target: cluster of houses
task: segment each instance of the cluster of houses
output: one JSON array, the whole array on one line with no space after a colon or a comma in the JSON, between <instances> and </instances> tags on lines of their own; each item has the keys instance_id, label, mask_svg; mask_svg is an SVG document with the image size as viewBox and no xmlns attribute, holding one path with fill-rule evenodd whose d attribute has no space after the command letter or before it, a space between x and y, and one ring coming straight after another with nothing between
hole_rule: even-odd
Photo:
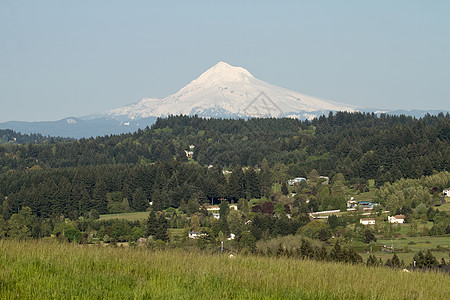
<instances>
[{"instance_id":1,"label":"cluster of houses","mask_svg":"<svg viewBox=\"0 0 450 300\"><path fill-rule=\"evenodd\" d=\"M212 213L213 217L216 219L220 219L220 213L219 215L220 207L217 205L207 205L205 207L207 211ZM237 205L235 204L231 204L230 206L229 204L229 209L234 210L238 210Z\"/></svg>"},{"instance_id":2,"label":"cluster of houses","mask_svg":"<svg viewBox=\"0 0 450 300\"><path fill-rule=\"evenodd\" d=\"M395 215L393 216L388 216L388 222L394 224L403 224L405 221L405 215ZM375 225L376 223L376 219L374 218L361 218L360 220L360 224L365 225Z\"/></svg>"},{"instance_id":3,"label":"cluster of houses","mask_svg":"<svg viewBox=\"0 0 450 300\"><path fill-rule=\"evenodd\" d=\"M364 210L372 210L376 205L377 207L378 203L373 203L369 201L355 201L353 197L350 197L352 198L348 201L347 202L347 209L350 210L356 210L357 208L361 208Z\"/></svg>"},{"instance_id":4,"label":"cluster of houses","mask_svg":"<svg viewBox=\"0 0 450 300\"><path fill-rule=\"evenodd\" d=\"M220 212L220 206L216 205L206 205L205 207L207 211L212 213L212 216L216 219L220 219L220 215L219 210ZM191 231L188 236L189 238L194 239L200 238L206 235L206 234L201 232L195 231ZM230 204L229 207L230 210L238 210L237 204ZM235 234L231 233L227 240L232 240L235 238ZM247 222L246 225L248 224Z\"/></svg>"}]
</instances>

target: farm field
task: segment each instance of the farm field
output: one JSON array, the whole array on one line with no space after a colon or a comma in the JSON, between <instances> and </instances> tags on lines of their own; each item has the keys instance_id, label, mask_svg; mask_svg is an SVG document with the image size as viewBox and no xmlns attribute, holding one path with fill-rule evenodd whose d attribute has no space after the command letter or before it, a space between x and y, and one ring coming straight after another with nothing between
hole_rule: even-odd
<instances>
[{"instance_id":1,"label":"farm field","mask_svg":"<svg viewBox=\"0 0 450 300\"><path fill-rule=\"evenodd\" d=\"M123 219L122 220L134 221L143 220L144 220L148 218L149 212L134 212L130 213L126 213L112 214L108 214L100 215L100 220Z\"/></svg>"},{"instance_id":2,"label":"farm field","mask_svg":"<svg viewBox=\"0 0 450 300\"><path fill-rule=\"evenodd\" d=\"M408 248L408 252L396 252L399 259L404 261L406 265L410 265L413 260L414 255L419 251L425 251L434 249L439 248L443 251L432 251L432 254L440 261L443 257L448 261L450 258L450 236L433 237L429 236L425 236L423 237L408 237L400 239L379 239L376 244L381 245L385 245L389 247L393 246L397 250ZM388 258L392 258L393 253L377 252L372 253L359 253L365 261L370 254L374 254L377 258L381 258L385 262Z\"/></svg>"},{"instance_id":3,"label":"farm field","mask_svg":"<svg viewBox=\"0 0 450 300\"><path fill-rule=\"evenodd\" d=\"M106 299L110 298L131 299L228 299L232 298L263 299L446 299L450 292L450 276L438 273L423 273L419 272L405 273L400 270L381 268L369 268L362 265L351 265L284 258L248 256L237 256L233 258L222 256L172 250L152 252L144 249L134 249L126 247L89 247L73 244L32 241L22 242L10 240L0 240L0 293L4 299L63 299L67 298L90 299ZM348 278L358 278L354 282Z\"/></svg>"}]
</instances>

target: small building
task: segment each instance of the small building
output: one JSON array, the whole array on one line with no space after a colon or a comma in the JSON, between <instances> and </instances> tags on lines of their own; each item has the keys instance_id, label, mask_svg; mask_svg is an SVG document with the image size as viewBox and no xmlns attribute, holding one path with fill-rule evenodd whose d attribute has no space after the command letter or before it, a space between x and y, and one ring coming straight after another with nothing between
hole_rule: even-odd
<instances>
[{"instance_id":1,"label":"small building","mask_svg":"<svg viewBox=\"0 0 450 300\"><path fill-rule=\"evenodd\" d=\"M362 218L361 220L360 218L360 223L363 225L375 225L375 219L373 218Z\"/></svg>"},{"instance_id":2,"label":"small building","mask_svg":"<svg viewBox=\"0 0 450 300\"><path fill-rule=\"evenodd\" d=\"M192 152L193 151L195 147L194 145L190 145L189 148Z\"/></svg>"},{"instance_id":3,"label":"small building","mask_svg":"<svg viewBox=\"0 0 450 300\"><path fill-rule=\"evenodd\" d=\"M322 182L322 184L326 185L329 184L329 177L325 176L319 176L319 180L320 178Z\"/></svg>"},{"instance_id":4,"label":"small building","mask_svg":"<svg viewBox=\"0 0 450 300\"><path fill-rule=\"evenodd\" d=\"M230 210L238 210L238 208L236 204L231 204L229 207Z\"/></svg>"},{"instance_id":5,"label":"small building","mask_svg":"<svg viewBox=\"0 0 450 300\"><path fill-rule=\"evenodd\" d=\"M355 198L351 197L352 198L348 201L347 202L347 208L355 208L358 204L358 202L353 199Z\"/></svg>"},{"instance_id":6,"label":"small building","mask_svg":"<svg viewBox=\"0 0 450 300\"><path fill-rule=\"evenodd\" d=\"M235 238L235 234L231 233L230 232L230 236L226 239L229 240L234 240Z\"/></svg>"},{"instance_id":7,"label":"small building","mask_svg":"<svg viewBox=\"0 0 450 300\"><path fill-rule=\"evenodd\" d=\"M403 224L405 219L405 215L396 215L394 216L388 216L388 219L389 223Z\"/></svg>"},{"instance_id":8,"label":"small building","mask_svg":"<svg viewBox=\"0 0 450 300\"><path fill-rule=\"evenodd\" d=\"M186 157L190 158L191 157L195 154L193 153L195 152L191 151L184 150L186 155Z\"/></svg>"},{"instance_id":9,"label":"small building","mask_svg":"<svg viewBox=\"0 0 450 300\"><path fill-rule=\"evenodd\" d=\"M372 203L369 201L358 201L357 207L358 206L359 208L363 208L363 210L372 210L376 205L377 207L378 203Z\"/></svg>"},{"instance_id":10,"label":"small building","mask_svg":"<svg viewBox=\"0 0 450 300\"><path fill-rule=\"evenodd\" d=\"M206 209L207 211L216 212L220 211L220 207L216 205L210 205L206 206Z\"/></svg>"},{"instance_id":11,"label":"small building","mask_svg":"<svg viewBox=\"0 0 450 300\"><path fill-rule=\"evenodd\" d=\"M296 178L293 179L289 180L288 179L288 184L291 186L297 185L301 183L302 182L306 182L306 178L300 177Z\"/></svg>"},{"instance_id":12,"label":"small building","mask_svg":"<svg viewBox=\"0 0 450 300\"><path fill-rule=\"evenodd\" d=\"M212 216L216 219L220 219L220 214L218 213L213 213Z\"/></svg>"},{"instance_id":13,"label":"small building","mask_svg":"<svg viewBox=\"0 0 450 300\"><path fill-rule=\"evenodd\" d=\"M450 188L447 188L443 190L443 193L444 197L450 197Z\"/></svg>"},{"instance_id":14,"label":"small building","mask_svg":"<svg viewBox=\"0 0 450 300\"><path fill-rule=\"evenodd\" d=\"M192 231L190 232L189 233L189 238L194 239L196 239L206 235L207 234L200 232L196 231Z\"/></svg>"}]
</instances>

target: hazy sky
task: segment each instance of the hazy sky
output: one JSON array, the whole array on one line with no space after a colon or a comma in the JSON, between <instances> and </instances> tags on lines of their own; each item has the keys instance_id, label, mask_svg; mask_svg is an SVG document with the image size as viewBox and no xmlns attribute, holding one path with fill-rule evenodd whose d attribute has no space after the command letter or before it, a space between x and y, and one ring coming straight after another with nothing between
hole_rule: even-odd
<instances>
[{"instance_id":1,"label":"hazy sky","mask_svg":"<svg viewBox=\"0 0 450 300\"><path fill-rule=\"evenodd\" d=\"M0 122L12 120L55 120L70 116L81 116L103 111L138 101L144 97L163 97L175 92L219 61L244 67L256 77L273 84L314 96L360 106L394 109L435 109L450 110L450 1L281 1L256 1L252 4L241 1L221 1L220 5L211 1L162 1L158 4L150 1L36 1L0 0Z\"/></svg>"}]
</instances>

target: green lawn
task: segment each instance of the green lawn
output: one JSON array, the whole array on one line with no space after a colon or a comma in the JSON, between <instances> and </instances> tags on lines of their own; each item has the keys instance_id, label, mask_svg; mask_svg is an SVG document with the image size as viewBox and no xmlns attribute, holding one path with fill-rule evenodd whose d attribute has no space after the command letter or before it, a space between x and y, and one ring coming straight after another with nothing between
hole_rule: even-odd
<instances>
[{"instance_id":1,"label":"green lawn","mask_svg":"<svg viewBox=\"0 0 450 300\"><path fill-rule=\"evenodd\" d=\"M446 203L435 207L435 208L440 210L438 211L445 211L450 212L450 202L448 202Z\"/></svg>"},{"instance_id":2,"label":"green lawn","mask_svg":"<svg viewBox=\"0 0 450 300\"><path fill-rule=\"evenodd\" d=\"M149 214L149 212L134 212L130 213L126 213L112 214L108 214L100 215L100 220L107 220L116 219L127 220L131 221L144 220L148 218Z\"/></svg>"},{"instance_id":3,"label":"green lawn","mask_svg":"<svg viewBox=\"0 0 450 300\"><path fill-rule=\"evenodd\" d=\"M169 232L172 237L178 236L179 237L184 235L186 229L182 228L169 228Z\"/></svg>"},{"instance_id":4,"label":"green lawn","mask_svg":"<svg viewBox=\"0 0 450 300\"><path fill-rule=\"evenodd\" d=\"M373 200L375 197L375 190L372 190L372 191L355 195L353 195L355 201L369 201L373 202Z\"/></svg>"}]
</instances>

